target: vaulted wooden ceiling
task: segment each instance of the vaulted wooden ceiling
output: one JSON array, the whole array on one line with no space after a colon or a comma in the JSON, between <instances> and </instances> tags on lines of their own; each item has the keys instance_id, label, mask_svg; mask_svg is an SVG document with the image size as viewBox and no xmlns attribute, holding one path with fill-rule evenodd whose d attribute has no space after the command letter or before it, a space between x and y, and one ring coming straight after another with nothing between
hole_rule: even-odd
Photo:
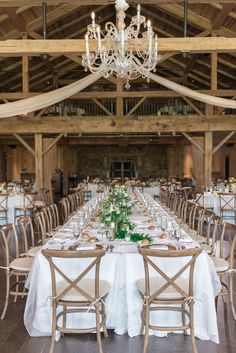
<instances>
[{"instance_id":1,"label":"vaulted wooden ceiling","mask_svg":"<svg viewBox=\"0 0 236 353\"><path fill-rule=\"evenodd\" d=\"M47 39L75 39L84 38L86 27L90 21L90 12L95 10L97 21L102 27L107 20L115 21L115 10L113 1L107 0L47 0ZM201 0L197 1L189 0L187 37L202 36L220 36L236 38L236 6L235 1L205 1ZM43 22L41 1L23 0L14 1L10 0L6 1L0 0L0 40L28 38L35 39L43 38ZM85 75L79 56L72 55L50 56L42 55L30 58L29 71L30 91L44 91L65 85ZM189 54L185 57L181 54L165 53L158 65L158 74L194 89L210 89L211 85L210 81L210 54ZM159 37L165 38L178 37L183 37L184 16L183 1L142 0L142 14L151 19L153 26ZM0 92L20 92L22 88L22 59L15 57L7 58L3 56L0 60ZM218 53L218 89L236 89L236 53ZM115 90L115 85L110 81L102 79L94 85L94 90ZM132 85L133 89L146 90L147 83L140 80ZM130 7L127 12L128 18L134 14L137 1L129 1ZM149 90L158 88L157 84L152 83L148 86Z\"/></svg>"}]
</instances>

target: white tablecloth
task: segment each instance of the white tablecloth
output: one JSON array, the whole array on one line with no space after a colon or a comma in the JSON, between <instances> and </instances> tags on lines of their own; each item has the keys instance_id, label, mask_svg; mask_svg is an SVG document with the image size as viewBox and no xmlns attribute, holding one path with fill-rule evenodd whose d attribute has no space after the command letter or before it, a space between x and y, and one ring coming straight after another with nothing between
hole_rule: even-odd
<instances>
[{"instance_id":1,"label":"white tablecloth","mask_svg":"<svg viewBox=\"0 0 236 353\"><path fill-rule=\"evenodd\" d=\"M143 303L136 285L137 279L144 278L143 261L141 256L137 253L127 253L107 253L101 261L101 265L100 278L109 281L110 285L110 289L109 294L106 300L107 320L107 324L108 328L113 328L117 334L124 334L126 331L130 337L139 335L141 322L140 315ZM198 257L195 268L194 285L195 299L195 334L198 338L206 340L210 339L217 343L219 342L216 316L214 298L220 290L221 286L210 257L204 252ZM24 316L24 322L28 333L32 336L47 336L51 334L51 309L50 302L51 290L49 265L41 253L38 253L35 258L28 282L29 289ZM159 312L154 314L155 318L155 322L163 323L173 326L181 322L181 317L178 313L172 312ZM167 262L162 258L162 266L169 275L177 272L179 266L183 266L182 259L174 259L174 263ZM68 323L75 325L78 317L80 317L80 325L91 325L92 315L88 314L86 315L77 315L76 319L72 317ZM76 259L74 265L64 260L59 261L64 261L63 268L64 272L70 273L77 270ZM156 331L152 333L159 336L165 336L167 332L158 332Z\"/></svg>"}]
</instances>

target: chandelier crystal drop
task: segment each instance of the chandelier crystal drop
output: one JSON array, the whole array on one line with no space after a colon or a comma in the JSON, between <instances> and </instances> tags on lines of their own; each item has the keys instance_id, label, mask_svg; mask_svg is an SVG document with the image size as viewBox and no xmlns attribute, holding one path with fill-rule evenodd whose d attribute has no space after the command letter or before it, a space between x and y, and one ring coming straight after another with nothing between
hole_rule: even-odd
<instances>
[{"instance_id":1,"label":"chandelier crystal drop","mask_svg":"<svg viewBox=\"0 0 236 353\"><path fill-rule=\"evenodd\" d=\"M86 53L82 55L82 63L85 68L85 71L89 71L93 73L100 72L102 76L106 78L112 75L126 79L126 89L130 88L129 81L137 78L141 76L149 81L149 73L156 70L156 66L161 57L158 53L158 40L153 31L150 20L146 21L146 18L140 14L141 7L137 4L137 15L132 17L130 24L127 27L125 21L126 16L125 12L129 6L125 0L116 0L117 22L117 27L111 22L107 22L105 25L106 34L103 33L100 26L95 21L95 12L91 13L92 23L87 26L87 32L85 36ZM90 51L89 44L90 39L96 40L98 48L94 51ZM143 33L140 32L143 26Z\"/></svg>"}]
</instances>

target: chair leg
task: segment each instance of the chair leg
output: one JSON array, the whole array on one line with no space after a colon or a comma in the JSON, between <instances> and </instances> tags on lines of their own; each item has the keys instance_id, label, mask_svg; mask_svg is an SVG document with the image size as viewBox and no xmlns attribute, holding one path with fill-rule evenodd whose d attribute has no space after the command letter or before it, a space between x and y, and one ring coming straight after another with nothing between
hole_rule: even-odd
<instances>
[{"instance_id":1,"label":"chair leg","mask_svg":"<svg viewBox=\"0 0 236 353\"><path fill-rule=\"evenodd\" d=\"M217 314L218 305L218 301L219 297L218 294L215 298L215 306L216 312Z\"/></svg>"},{"instance_id":2,"label":"chair leg","mask_svg":"<svg viewBox=\"0 0 236 353\"><path fill-rule=\"evenodd\" d=\"M144 306L141 312L141 322L140 335L143 335L144 331L144 318L145 312L145 308Z\"/></svg>"},{"instance_id":3,"label":"chair leg","mask_svg":"<svg viewBox=\"0 0 236 353\"><path fill-rule=\"evenodd\" d=\"M106 337L107 339L108 335L106 323L106 315L105 306L102 302L101 304L102 317L103 327L104 337Z\"/></svg>"},{"instance_id":4,"label":"chair leg","mask_svg":"<svg viewBox=\"0 0 236 353\"><path fill-rule=\"evenodd\" d=\"M63 305L63 314L62 317L63 317L62 326L64 328L66 328L66 313L64 311L67 310L67 306ZM61 335L64 336L64 332L61 332Z\"/></svg>"},{"instance_id":5,"label":"chair leg","mask_svg":"<svg viewBox=\"0 0 236 353\"><path fill-rule=\"evenodd\" d=\"M101 333L100 320L100 316L99 303L96 303L95 306L96 316L96 320L97 336L97 340L99 348L99 353L103 353L101 339Z\"/></svg>"},{"instance_id":6,"label":"chair leg","mask_svg":"<svg viewBox=\"0 0 236 353\"><path fill-rule=\"evenodd\" d=\"M230 274L229 279L229 289L230 303L233 316L236 321L236 313L234 305L234 301L233 286L233 276L234 275Z\"/></svg>"},{"instance_id":7,"label":"chair leg","mask_svg":"<svg viewBox=\"0 0 236 353\"><path fill-rule=\"evenodd\" d=\"M194 320L193 307L193 303L191 303L189 308L190 310L190 329L191 337L192 349L194 353L198 353L196 345L194 329Z\"/></svg>"},{"instance_id":8,"label":"chair leg","mask_svg":"<svg viewBox=\"0 0 236 353\"><path fill-rule=\"evenodd\" d=\"M4 306L1 317L1 320L3 320L5 316L8 306L9 301L10 289L10 276L9 272L5 272L6 274L6 293Z\"/></svg>"},{"instance_id":9,"label":"chair leg","mask_svg":"<svg viewBox=\"0 0 236 353\"><path fill-rule=\"evenodd\" d=\"M19 290L19 275L16 275L16 283L15 290L18 294ZM14 302L18 301L17 300L17 297L19 296L15 295L14 298Z\"/></svg>"},{"instance_id":10,"label":"chair leg","mask_svg":"<svg viewBox=\"0 0 236 353\"><path fill-rule=\"evenodd\" d=\"M57 305L53 304L52 311L52 332L50 348L49 353L53 353L55 344L56 330L56 306Z\"/></svg>"},{"instance_id":11,"label":"chair leg","mask_svg":"<svg viewBox=\"0 0 236 353\"><path fill-rule=\"evenodd\" d=\"M182 325L185 326L186 326L186 322L185 309L185 303L183 303L182 306ZM184 335L186 335L186 329L184 329L183 332Z\"/></svg>"},{"instance_id":12,"label":"chair leg","mask_svg":"<svg viewBox=\"0 0 236 353\"><path fill-rule=\"evenodd\" d=\"M144 338L143 353L146 353L147 349L149 334L149 321L150 311L149 304L147 304L145 310L145 334Z\"/></svg>"}]
</instances>

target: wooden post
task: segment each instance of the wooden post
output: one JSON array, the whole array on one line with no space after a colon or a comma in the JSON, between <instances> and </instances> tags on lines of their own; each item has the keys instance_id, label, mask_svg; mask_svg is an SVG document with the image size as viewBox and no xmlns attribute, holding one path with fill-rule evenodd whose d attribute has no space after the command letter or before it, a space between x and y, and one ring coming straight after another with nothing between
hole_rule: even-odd
<instances>
[{"instance_id":1,"label":"wooden post","mask_svg":"<svg viewBox=\"0 0 236 353\"><path fill-rule=\"evenodd\" d=\"M23 93L28 93L29 91L29 57L25 55L22 58L22 83Z\"/></svg>"},{"instance_id":2,"label":"wooden post","mask_svg":"<svg viewBox=\"0 0 236 353\"><path fill-rule=\"evenodd\" d=\"M123 99L122 95L123 89L123 79L118 77L117 80L117 90L116 109L116 115L118 116L122 116L124 115L123 108Z\"/></svg>"},{"instance_id":3,"label":"wooden post","mask_svg":"<svg viewBox=\"0 0 236 353\"><path fill-rule=\"evenodd\" d=\"M206 186L211 184L212 182L212 153L213 141L213 137L212 132L205 132L205 145L204 164L204 185Z\"/></svg>"},{"instance_id":4,"label":"wooden post","mask_svg":"<svg viewBox=\"0 0 236 353\"><path fill-rule=\"evenodd\" d=\"M36 187L36 191L39 191L42 187L43 189L43 154L42 156L43 150L43 139L42 134L36 133L35 136L35 171L36 181L35 185Z\"/></svg>"},{"instance_id":5,"label":"wooden post","mask_svg":"<svg viewBox=\"0 0 236 353\"><path fill-rule=\"evenodd\" d=\"M212 166L213 144L213 136L212 132L205 132L205 145L204 166L204 182L205 186L206 186L212 183ZM218 76L217 73L217 69L218 57L217 52L212 52L211 55L211 90L217 90L217 84L218 86L217 80ZM214 112L214 107L210 105L206 105L206 109L205 113L206 115L213 114ZM215 36L213 33L213 37Z\"/></svg>"},{"instance_id":6,"label":"wooden post","mask_svg":"<svg viewBox=\"0 0 236 353\"><path fill-rule=\"evenodd\" d=\"M68 194L68 156L69 154L68 147L66 144L63 148L63 196L69 195Z\"/></svg>"},{"instance_id":7,"label":"wooden post","mask_svg":"<svg viewBox=\"0 0 236 353\"><path fill-rule=\"evenodd\" d=\"M217 77L218 79L217 71L218 57L217 52L212 52L211 55L211 89L213 90L217 90Z\"/></svg>"}]
</instances>

